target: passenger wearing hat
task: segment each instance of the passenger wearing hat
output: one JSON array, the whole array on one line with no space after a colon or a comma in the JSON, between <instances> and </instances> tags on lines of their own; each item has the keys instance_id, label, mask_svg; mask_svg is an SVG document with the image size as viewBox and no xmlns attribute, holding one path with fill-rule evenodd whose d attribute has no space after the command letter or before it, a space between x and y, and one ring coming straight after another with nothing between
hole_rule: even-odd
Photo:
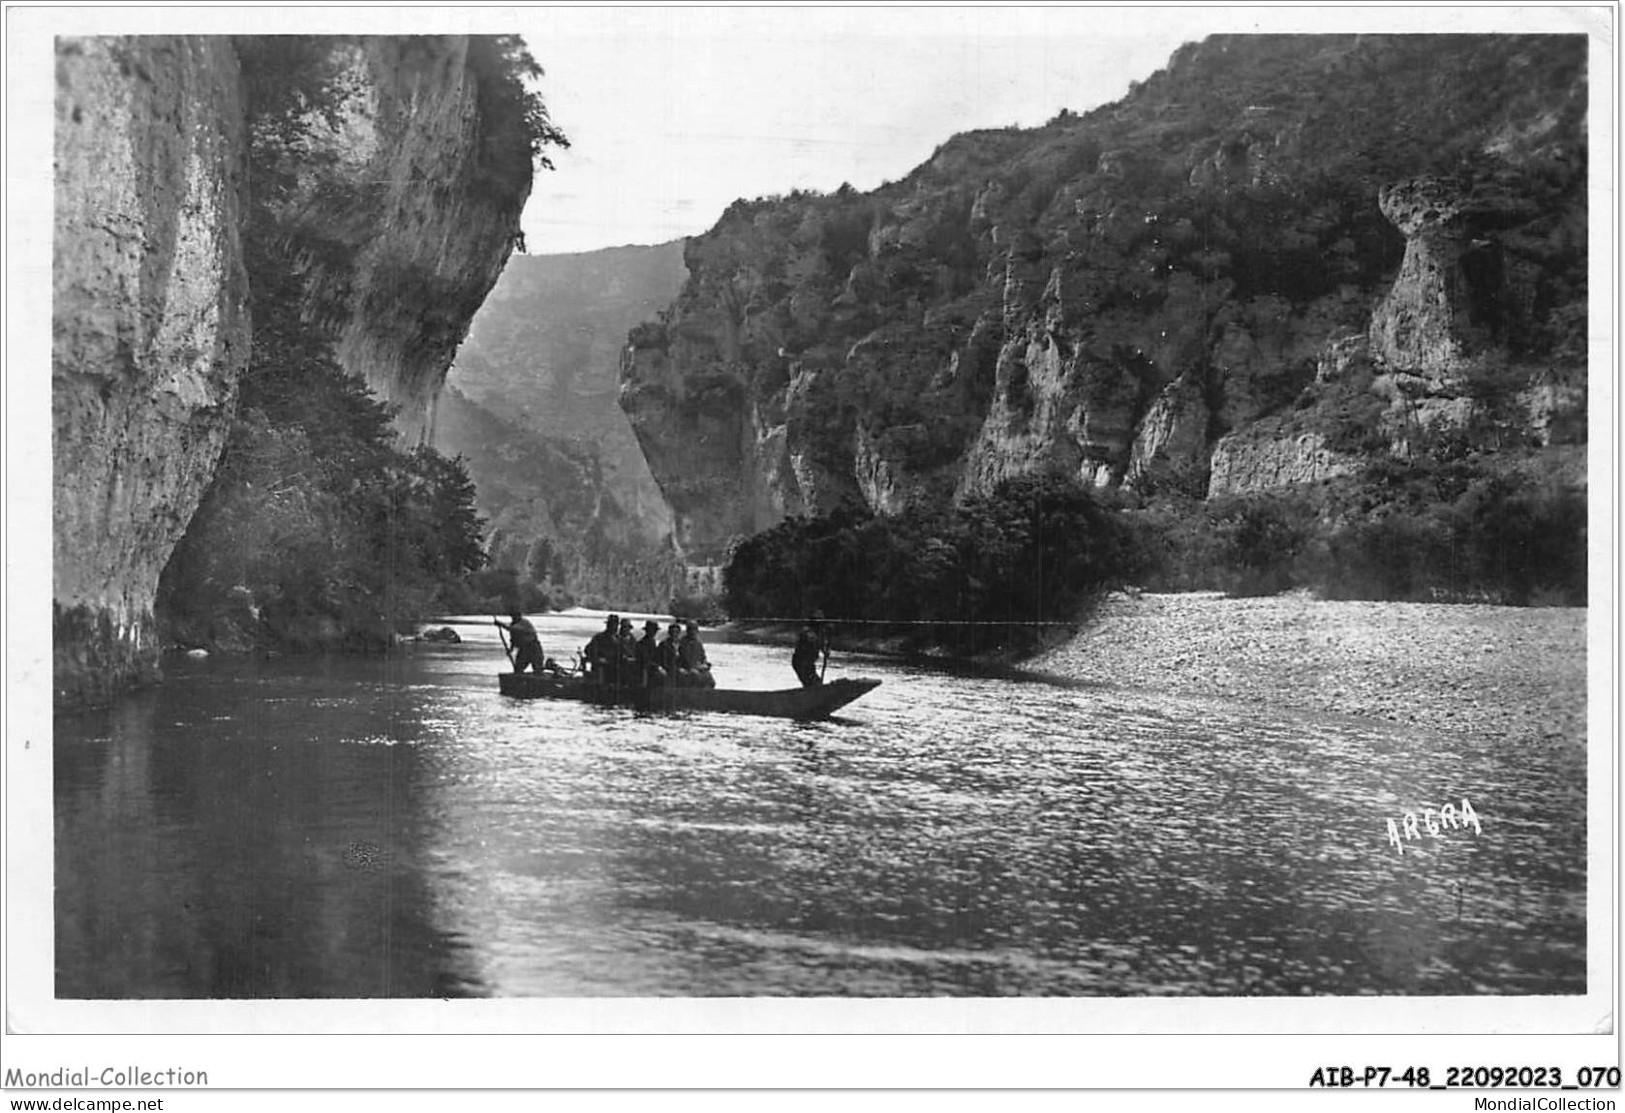
<instances>
[{"instance_id":1,"label":"passenger wearing hat","mask_svg":"<svg viewBox=\"0 0 1625 1113\"><path fill-rule=\"evenodd\" d=\"M664 678L660 663L659 635L660 627L658 622L651 619L644 623L644 636L636 642L636 664L641 683L646 687L663 684Z\"/></svg>"},{"instance_id":2,"label":"passenger wearing hat","mask_svg":"<svg viewBox=\"0 0 1625 1113\"><path fill-rule=\"evenodd\" d=\"M584 655L588 671L600 685L616 684L619 680L621 652L618 637L621 621L618 615L612 614L607 617L604 630L595 635L586 645Z\"/></svg>"},{"instance_id":3,"label":"passenger wearing hat","mask_svg":"<svg viewBox=\"0 0 1625 1113\"><path fill-rule=\"evenodd\" d=\"M666 637L659 643L659 663L666 680L675 684L681 682L680 671L680 644L683 631L680 623L673 621L667 628Z\"/></svg>"},{"instance_id":4,"label":"passenger wearing hat","mask_svg":"<svg viewBox=\"0 0 1625 1113\"><path fill-rule=\"evenodd\" d=\"M683 638L679 646L679 677L681 685L714 689L715 683L703 645L700 641L697 623L692 619L687 621Z\"/></svg>"}]
</instances>

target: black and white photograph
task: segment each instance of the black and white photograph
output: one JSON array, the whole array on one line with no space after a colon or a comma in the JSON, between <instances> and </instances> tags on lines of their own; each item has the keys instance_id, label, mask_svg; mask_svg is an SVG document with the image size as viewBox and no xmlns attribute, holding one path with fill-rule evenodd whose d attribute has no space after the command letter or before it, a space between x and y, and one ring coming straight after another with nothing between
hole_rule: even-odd
<instances>
[{"instance_id":1,"label":"black and white photograph","mask_svg":"<svg viewBox=\"0 0 1625 1113\"><path fill-rule=\"evenodd\" d=\"M1617 1037L1614 216L1617 7L676 7L7 9L7 1029L16 1034L393 1031L1121 1033L1512 1033ZM1581 1087L1572 1063L1417 1060L1407 1085Z\"/></svg>"}]
</instances>

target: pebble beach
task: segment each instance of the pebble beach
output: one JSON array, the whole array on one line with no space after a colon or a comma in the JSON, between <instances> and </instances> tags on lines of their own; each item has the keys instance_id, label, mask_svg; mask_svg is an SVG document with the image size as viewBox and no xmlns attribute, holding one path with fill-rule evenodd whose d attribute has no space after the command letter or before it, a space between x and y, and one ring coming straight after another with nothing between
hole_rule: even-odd
<instances>
[{"instance_id":1,"label":"pebble beach","mask_svg":"<svg viewBox=\"0 0 1625 1113\"><path fill-rule=\"evenodd\" d=\"M1263 598L1230 598L1216 592L1179 594L1111 595L1076 637L1026 663L1033 670L1089 683L1163 691L1179 696L1242 701L1296 710L1386 719L1424 729L1463 732L1532 744L1584 747L1587 709L1585 609L1317 600L1305 593Z\"/></svg>"}]
</instances>

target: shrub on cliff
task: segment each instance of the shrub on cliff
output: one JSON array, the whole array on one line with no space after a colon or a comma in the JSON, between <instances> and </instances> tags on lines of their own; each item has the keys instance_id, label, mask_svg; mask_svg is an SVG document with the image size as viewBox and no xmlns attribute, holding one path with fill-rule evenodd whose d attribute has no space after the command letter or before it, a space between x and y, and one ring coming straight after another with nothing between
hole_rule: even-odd
<instances>
[{"instance_id":1,"label":"shrub on cliff","mask_svg":"<svg viewBox=\"0 0 1625 1113\"><path fill-rule=\"evenodd\" d=\"M316 120L335 130L340 125L342 103L353 90L343 47L357 42L354 36L314 35L238 35L232 39L243 73L253 157L257 174L279 173L285 176L298 164L297 155L307 149L310 129ZM569 138L552 122L547 105L533 84L544 73L521 37L513 35L469 35L464 63L475 79L481 125L478 170L500 190L528 189L533 167L552 169L548 148L569 148ZM267 184L257 181L255 189L263 194Z\"/></svg>"},{"instance_id":2,"label":"shrub on cliff","mask_svg":"<svg viewBox=\"0 0 1625 1113\"><path fill-rule=\"evenodd\" d=\"M467 64L479 82L478 93L481 119L486 123L480 150L479 171L505 190L521 183L528 190L532 167L553 168L547 153L548 147L569 148L568 138L552 121L544 100L530 84L544 74L521 38L513 35L470 35L468 41Z\"/></svg>"}]
</instances>

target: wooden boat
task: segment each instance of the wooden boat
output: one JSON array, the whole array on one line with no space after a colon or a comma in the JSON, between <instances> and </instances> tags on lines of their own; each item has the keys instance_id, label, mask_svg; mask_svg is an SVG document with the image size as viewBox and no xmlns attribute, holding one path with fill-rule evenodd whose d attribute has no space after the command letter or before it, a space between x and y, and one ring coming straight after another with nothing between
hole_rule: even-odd
<instances>
[{"instance_id":1,"label":"wooden boat","mask_svg":"<svg viewBox=\"0 0 1625 1113\"><path fill-rule=\"evenodd\" d=\"M519 699L570 699L625 707L654 712L681 711L725 712L807 720L822 719L880 685L879 679L837 679L816 687L775 690L749 690L657 687L648 689L601 686L589 679L548 674L507 672L498 675L500 694Z\"/></svg>"}]
</instances>

